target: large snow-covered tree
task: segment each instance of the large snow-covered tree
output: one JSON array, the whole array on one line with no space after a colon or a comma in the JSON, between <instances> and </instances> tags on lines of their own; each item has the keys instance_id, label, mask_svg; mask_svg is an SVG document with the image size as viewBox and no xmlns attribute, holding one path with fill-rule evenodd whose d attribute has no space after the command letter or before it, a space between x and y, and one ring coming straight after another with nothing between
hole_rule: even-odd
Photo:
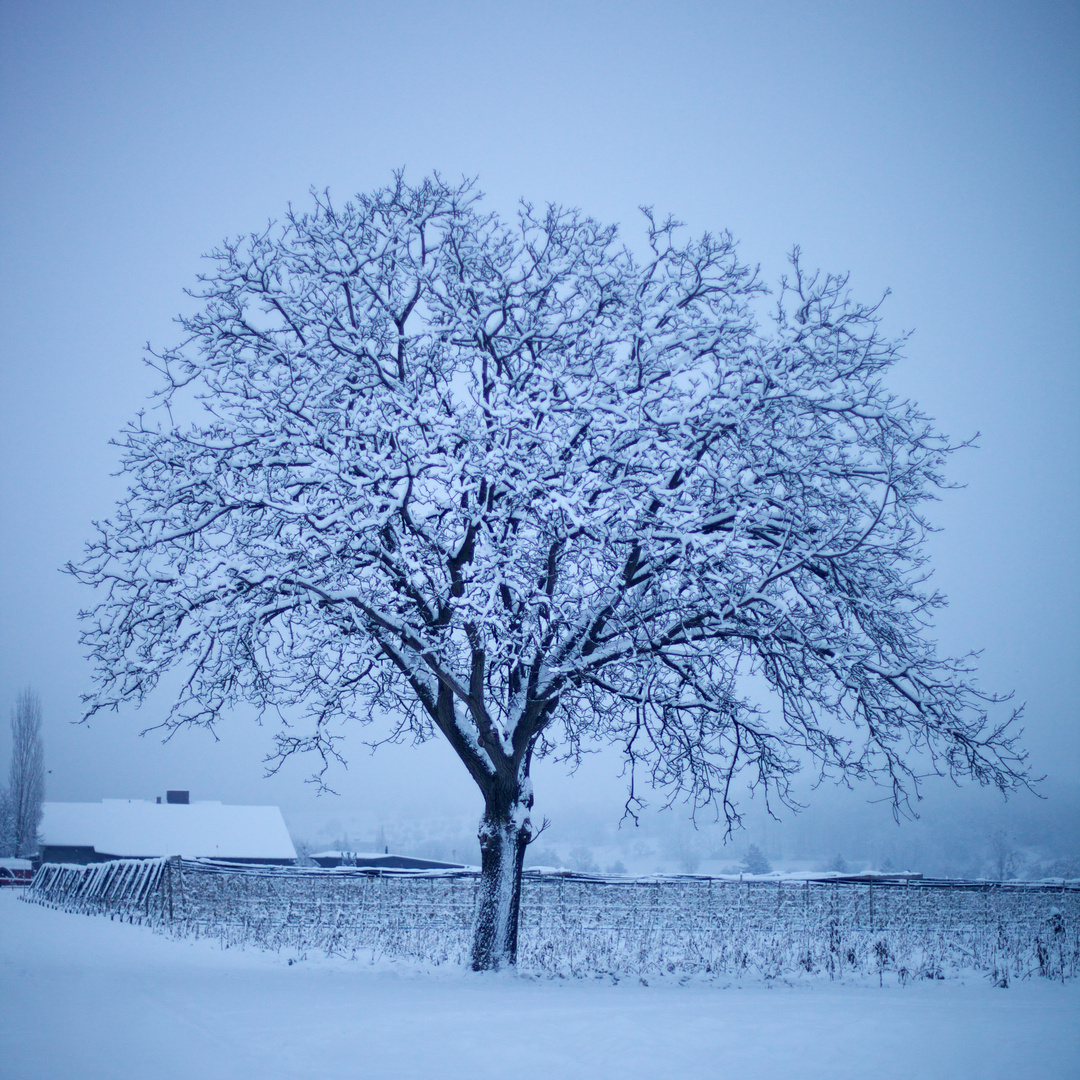
<instances>
[{"instance_id":1,"label":"large snow-covered tree","mask_svg":"<svg viewBox=\"0 0 1080 1080\"><path fill-rule=\"evenodd\" d=\"M629 764L631 812L639 796L636 778L737 822L736 777L783 799L799 766L884 781L902 803L927 768L1008 788L1024 777L1023 756L971 681L968 661L938 658L927 631L938 597L925 589L922 506L939 484L948 446L913 405L889 395L879 380L898 352L880 333L875 309L850 300L845 278L804 273L799 257L771 300L727 234L683 241L677 223L646 217L648 247L639 258L617 242L616 231L572 210L523 206L512 225L483 210L475 185L430 178L412 187L399 175L391 186L339 207L317 195L311 209L213 252L180 346L148 355L165 380L157 420L140 417L120 439L131 488L73 573L100 589L83 636L98 669L89 712L144 698L170 669L184 672L168 725L212 724L241 701L281 715L278 752L337 756L346 721L393 717L399 733L445 737L483 793L480 896L472 963L482 970L515 958L522 858L533 833L530 761L555 750L572 757L591 739L620 745ZM767 701L748 700L747 686L768 686Z\"/></svg>"}]
</instances>

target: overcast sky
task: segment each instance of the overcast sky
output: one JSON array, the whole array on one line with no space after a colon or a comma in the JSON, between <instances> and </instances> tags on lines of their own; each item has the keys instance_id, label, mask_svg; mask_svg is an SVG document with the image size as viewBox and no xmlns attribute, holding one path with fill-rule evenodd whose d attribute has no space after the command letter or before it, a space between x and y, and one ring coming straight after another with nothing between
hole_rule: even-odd
<instances>
[{"instance_id":1,"label":"overcast sky","mask_svg":"<svg viewBox=\"0 0 1080 1080\"><path fill-rule=\"evenodd\" d=\"M143 343L168 344L203 253L226 236L258 228L317 186L339 199L387 183L393 170L478 175L491 205L509 212L519 197L577 205L639 241L638 205L674 213L695 231L730 229L773 281L794 242L812 265L851 272L855 293L868 300L892 289L884 314L889 331L915 330L891 386L914 399L957 441L981 433L979 448L955 455L951 477L961 485L933 509L935 582L952 599L938 626L945 650L983 649L982 682L1024 700L1034 769L1068 784L1080 780L1078 557L1080 214L1080 21L1075 3L867 3L408 2L59 2L0 1L2 276L0 304L0 703L6 711L24 684L38 688L45 708L49 798L151 797L172 786L229 802L277 802L298 821L345 813L478 813L480 804L462 768L439 746L366 755L356 742L337 804L315 801L302 764L269 782L260 778L269 736L240 716L213 741L203 733L180 734L168 745L136 735L161 713L152 706L75 727L90 670L77 645L76 611L92 597L57 569L79 555L93 519L108 516L118 491L111 438L143 405L155 382L140 360ZM538 811L571 813L576 799L619 813L613 762L603 758L570 783L540 770Z\"/></svg>"}]
</instances>

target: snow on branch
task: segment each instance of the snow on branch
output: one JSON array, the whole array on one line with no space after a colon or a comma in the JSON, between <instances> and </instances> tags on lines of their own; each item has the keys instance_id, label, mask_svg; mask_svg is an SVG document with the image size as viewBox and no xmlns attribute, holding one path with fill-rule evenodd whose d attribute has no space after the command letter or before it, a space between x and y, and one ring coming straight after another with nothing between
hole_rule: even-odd
<instances>
[{"instance_id":1,"label":"snow on branch","mask_svg":"<svg viewBox=\"0 0 1080 1080\"><path fill-rule=\"evenodd\" d=\"M940 597L925 590L923 505L935 495L950 447L913 404L894 398L880 382L901 344L881 338L876 309L851 300L846 278L806 273L796 250L770 322L754 314L764 289L727 234L691 239L647 212L649 251L644 262L619 245L615 230L567 208L524 206L513 224L482 211L476 186L431 177L412 187L399 175L390 187L336 207L325 193L269 230L221 245L198 286L199 312L181 320L184 344L152 355L169 422L132 424L119 439L131 489L70 572L98 589L96 606L84 614L84 641L98 668L89 713L145 697L172 668L187 673L168 724L212 723L241 700L290 718L280 749L336 755L340 720L390 711L417 738L442 732L481 785L512 777L522 790L533 753L577 754L589 739L613 740L653 782L737 821L732 782L741 775L780 799L806 756L824 771L883 779L903 806L925 767L1010 789L1027 775L1008 721L989 718L998 699L975 689L966 661L938 657L926 634ZM765 677L779 705L772 712L747 701L740 688L748 674Z\"/></svg>"}]
</instances>

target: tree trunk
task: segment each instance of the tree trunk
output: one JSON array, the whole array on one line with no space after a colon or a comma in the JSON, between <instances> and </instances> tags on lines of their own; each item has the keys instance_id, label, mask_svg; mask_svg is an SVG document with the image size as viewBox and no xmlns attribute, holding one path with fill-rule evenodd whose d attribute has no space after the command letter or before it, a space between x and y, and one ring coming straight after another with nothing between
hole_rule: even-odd
<instances>
[{"instance_id":1,"label":"tree trunk","mask_svg":"<svg viewBox=\"0 0 1080 1080\"><path fill-rule=\"evenodd\" d=\"M496 970L505 964L513 965L516 961L523 861L526 847L531 837L527 806L516 800L509 806L500 808L489 805L482 820L479 835L481 850L481 871L472 956L472 970Z\"/></svg>"}]
</instances>

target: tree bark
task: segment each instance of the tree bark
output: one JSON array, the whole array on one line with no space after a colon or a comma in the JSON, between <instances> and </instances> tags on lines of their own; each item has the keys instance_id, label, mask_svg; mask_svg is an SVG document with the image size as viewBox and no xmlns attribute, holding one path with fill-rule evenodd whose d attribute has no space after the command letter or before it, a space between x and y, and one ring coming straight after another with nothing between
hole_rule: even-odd
<instances>
[{"instance_id":1,"label":"tree bark","mask_svg":"<svg viewBox=\"0 0 1080 1080\"><path fill-rule=\"evenodd\" d=\"M472 955L472 967L474 971L494 970L516 961L523 861L526 848L531 836L528 805L517 794L511 799L489 799L480 827L481 869Z\"/></svg>"}]
</instances>

